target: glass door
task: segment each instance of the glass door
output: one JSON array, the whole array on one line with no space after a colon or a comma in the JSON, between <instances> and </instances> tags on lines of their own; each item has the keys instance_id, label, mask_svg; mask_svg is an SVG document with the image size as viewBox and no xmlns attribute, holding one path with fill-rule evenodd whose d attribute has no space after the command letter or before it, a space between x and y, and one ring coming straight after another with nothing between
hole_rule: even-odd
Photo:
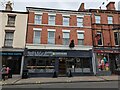
<instances>
[{"instance_id":1,"label":"glass door","mask_svg":"<svg viewBox=\"0 0 120 90\"><path fill-rule=\"evenodd\" d=\"M66 73L66 60L64 58L60 58L59 61L59 75L65 75Z\"/></svg>"}]
</instances>

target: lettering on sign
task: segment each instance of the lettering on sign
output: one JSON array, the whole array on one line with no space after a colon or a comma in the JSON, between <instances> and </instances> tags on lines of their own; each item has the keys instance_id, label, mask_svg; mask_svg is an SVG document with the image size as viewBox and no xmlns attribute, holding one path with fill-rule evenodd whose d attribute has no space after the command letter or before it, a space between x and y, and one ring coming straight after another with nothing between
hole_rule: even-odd
<instances>
[{"instance_id":1,"label":"lettering on sign","mask_svg":"<svg viewBox=\"0 0 120 90\"><path fill-rule=\"evenodd\" d=\"M58 52L46 51L28 51L27 54L27 56L67 56L67 52Z\"/></svg>"}]
</instances>

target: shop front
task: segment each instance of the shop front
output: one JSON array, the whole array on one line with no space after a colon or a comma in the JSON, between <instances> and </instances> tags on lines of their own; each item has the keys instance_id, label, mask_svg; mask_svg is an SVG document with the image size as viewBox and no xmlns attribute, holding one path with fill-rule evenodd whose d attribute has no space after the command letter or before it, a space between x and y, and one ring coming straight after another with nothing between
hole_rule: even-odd
<instances>
[{"instance_id":1,"label":"shop front","mask_svg":"<svg viewBox=\"0 0 120 90\"><path fill-rule=\"evenodd\" d=\"M92 63L92 53L90 49L90 51L72 50L35 50L29 49L31 50L27 50L26 57L25 55L24 69L28 69L30 76L53 76L53 73L56 72L58 76L67 76L70 70L72 73L72 75L88 75L93 74Z\"/></svg>"},{"instance_id":2,"label":"shop front","mask_svg":"<svg viewBox=\"0 0 120 90\"><path fill-rule=\"evenodd\" d=\"M2 51L4 52L0 52L0 56L2 57L2 65L4 65L8 67L12 70L12 74L20 74L21 67L21 63L23 54L23 52L15 51L16 52L12 51L11 52L9 51Z\"/></svg>"},{"instance_id":3,"label":"shop front","mask_svg":"<svg viewBox=\"0 0 120 90\"><path fill-rule=\"evenodd\" d=\"M96 57L97 71L97 75L105 75L118 74L116 73L120 72L120 51L118 50L111 50L113 49L107 50L97 50L99 49L95 50Z\"/></svg>"}]
</instances>

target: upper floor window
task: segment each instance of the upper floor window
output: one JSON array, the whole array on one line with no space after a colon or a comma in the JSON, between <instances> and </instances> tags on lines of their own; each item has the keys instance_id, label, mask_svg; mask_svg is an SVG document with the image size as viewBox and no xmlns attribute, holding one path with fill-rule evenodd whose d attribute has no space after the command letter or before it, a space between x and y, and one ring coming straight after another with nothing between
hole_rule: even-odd
<instances>
[{"instance_id":1,"label":"upper floor window","mask_svg":"<svg viewBox=\"0 0 120 90\"><path fill-rule=\"evenodd\" d=\"M101 46L102 45L103 45L102 37L102 33L101 32L97 32L96 39L97 37L97 44Z\"/></svg>"},{"instance_id":2,"label":"upper floor window","mask_svg":"<svg viewBox=\"0 0 120 90\"><path fill-rule=\"evenodd\" d=\"M69 42L70 36L69 32L63 32L63 45L69 45Z\"/></svg>"},{"instance_id":3,"label":"upper floor window","mask_svg":"<svg viewBox=\"0 0 120 90\"><path fill-rule=\"evenodd\" d=\"M52 31L53 30L48 30L48 44L55 44L55 31L54 30Z\"/></svg>"},{"instance_id":4,"label":"upper floor window","mask_svg":"<svg viewBox=\"0 0 120 90\"><path fill-rule=\"evenodd\" d=\"M83 27L83 18L79 18L81 17L77 18L77 26L79 27Z\"/></svg>"},{"instance_id":5,"label":"upper floor window","mask_svg":"<svg viewBox=\"0 0 120 90\"><path fill-rule=\"evenodd\" d=\"M34 30L34 34L33 41L34 44L40 44L41 40L41 31L37 30Z\"/></svg>"},{"instance_id":6,"label":"upper floor window","mask_svg":"<svg viewBox=\"0 0 120 90\"><path fill-rule=\"evenodd\" d=\"M112 16L108 16L108 24L113 24L113 17Z\"/></svg>"},{"instance_id":7,"label":"upper floor window","mask_svg":"<svg viewBox=\"0 0 120 90\"><path fill-rule=\"evenodd\" d=\"M118 37L119 33L118 32L114 32L114 35L115 45L119 45L119 35Z\"/></svg>"},{"instance_id":8,"label":"upper floor window","mask_svg":"<svg viewBox=\"0 0 120 90\"><path fill-rule=\"evenodd\" d=\"M78 39L78 45L84 45L84 33L83 32L79 32L77 33Z\"/></svg>"},{"instance_id":9,"label":"upper floor window","mask_svg":"<svg viewBox=\"0 0 120 90\"><path fill-rule=\"evenodd\" d=\"M35 15L35 24L41 24L42 22L42 16L40 15Z\"/></svg>"},{"instance_id":10,"label":"upper floor window","mask_svg":"<svg viewBox=\"0 0 120 90\"><path fill-rule=\"evenodd\" d=\"M15 19L16 15L8 15L8 20L7 25L10 26L15 26Z\"/></svg>"},{"instance_id":11,"label":"upper floor window","mask_svg":"<svg viewBox=\"0 0 120 90\"><path fill-rule=\"evenodd\" d=\"M65 26L69 26L69 17L63 17L63 25Z\"/></svg>"},{"instance_id":12,"label":"upper floor window","mask_svg":"<svg viewBox=\"0 0 120 90\"><path fill-rule=\"evenodd\" d=\"M55 16L50 15L49 17L49 21L48 24L51 25L55 25Z\"/></svg>"},{"instance_id":13,"label":"upper floor window","mask_svg":"<svg viewBox=\"0 0 120 90\"><path fill-rule=\"evenodd\" d=\"M13 38L14 32L6 32L5 35L5 47L12 47L13 43Z\"/></svg>"},{"instance_id":14,"label":"upper floor window","mask_svg":"<svg viewBox=\"0 0 120 90\"><path fill-rule=\"evenodd\" d=\"M99 24L100 24L101 20L100 16L98 15L96 15L95 18L95 22Z\"/></svg>"}]
</instances>

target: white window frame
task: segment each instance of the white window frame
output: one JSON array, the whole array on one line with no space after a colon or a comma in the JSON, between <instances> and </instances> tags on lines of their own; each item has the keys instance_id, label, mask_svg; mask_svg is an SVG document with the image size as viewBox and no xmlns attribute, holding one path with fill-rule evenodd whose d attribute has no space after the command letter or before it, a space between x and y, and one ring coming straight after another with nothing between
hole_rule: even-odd
<instances>
[{"instance_id":1,"label":"white window frame","mask_svg":"<svg viewBox=\"0 0 120 90\"><path fill-rule=\"evenodd\" d=\"M70 37L70 30L62 30L63 33L64 34L64 33L69 33L69 38L65 38L68 39L69 39L68 44L64 44L62 39L62 44L65 45L69 45ZM65 40L64 35L63 36L63 40L64 38Z\"/></svg>"},{"instance_id":2,"label":"white window frame","mask_svg":"<svg viewBox=\"0 0 120 90\"><path fill-rule=\"evenodd\" d=\"M95 15L95 23L100 24L101 22L101 16L99 15Z\"/></svg>"},{"instance_id":3,"label":"white window frame","mask_svg":"<svg viewBox=\"0 0 120 90\"><path fill-rule=\"evenodd\" d=\"M41 42L41 33L42 29L40 28L33 28L34 32L33 40L33 44L40 44ZM40 43L35 43L34 40L35 42L34 38L35 40L35 31L38 31L40 33L39 42Z\"/></svg>"},{"instance_id":4,"label":"white window frame","mask_svg":"<svg viewBox=\"0 0 120 90\"><path fill-rule=\"evenodd\" d=\"M84 35L84 31L77 30L77 39L79 40L83 40L83 44L80 45L85 45L84 44L84 38L85 37ZM83 34L84 37L83 36L83 39L79 38L78 39L78 34ZM77 44L79 45L81 44Z\"/></svg>"},{"instance_id":5,"label":"white window frame","mask_svg":"<svg viewBox=\"0 0 120 90\"><path fill-rule=\"evenodd\" d=\"M8 32L6 31L5 33L4 44L5 47L13 47L14 34L14 32ZM12 34L12 39L7 36L7 33L12 33L13 35ZM12 44L10 46L9 41L12 41ZM7 44L6 45L6 43L7 43Z\"/></svg>"},{"instance_id":6,"label":"white window frame","mask_svg":"<svg viewBox=\"0 0 120 90\"><path fill-rule=\"evenodd\" d=\"M42 24L42 15L38 14L35 14L34 23L34 24L38 25ZM40 16L40 20L39 21L35 21L39 19L36 19L36 16ZM39 22L39 23L38 24L38 22Z\"/></svg>"},{"instance_id":7,"label":"white window frame","mask_svg":"<svg viewBox=\"0 0 120 90\"><path fill-rule=\"evenodd\" d=\"M69 26L70 22L70 16L63 16L63 21L63 26ZM64 19L67 18L68 18L68 21L66 25L66 21Z\"/></svg>"},{"instance_id":8,"label":"white window frame","mask_svg":"<svg viewBox=\"0 0 120 90\"><path fill-rule=\"evenodd\" d=\"M83 17L77 17L77 27L83 27ZM78 19L82 19L82 21L78 21Z\"/></svg>"},{"instance_id":9,"label":"white window frame","mask_svg":"<svg viewBox=\"0 0 120 90\"><path fill-rule=\"evenodd\" d=\"M55 31L57 30L53 29L49 29L47 30L48 32L48 39L49 41L49 32L54 32L54 37L50 38L50 39L54 39L54 42L52 43L47 43L50 44L55 44Z\"/></svg>"},{"instance_id":10,"label":"white window frame","mask_svg":"<svg viewBox=\"0 0 120 90\"><path fill-rule=\"evenodd\" d=\"M108 24L113 24L113 16L109 16L107 17L108 21ZM112 20L108 19L111 18L112 18ZM109 21L110 21L110 22L109 23Z\"/></svg>"},{"instance_id":11,"label":"white window frame","mask_svg":"<svg viewBox=\"0 0 120 90\"><path fill-rule=\"evenodd\" d=\"M55 15L49 15L48 18L48 25L55 25L55 21L56 17ZM55 17L54 18L54 20L50 19L51 16ZM53 21L53 23L50 22Z\"/></svg>"}]
</instances>

